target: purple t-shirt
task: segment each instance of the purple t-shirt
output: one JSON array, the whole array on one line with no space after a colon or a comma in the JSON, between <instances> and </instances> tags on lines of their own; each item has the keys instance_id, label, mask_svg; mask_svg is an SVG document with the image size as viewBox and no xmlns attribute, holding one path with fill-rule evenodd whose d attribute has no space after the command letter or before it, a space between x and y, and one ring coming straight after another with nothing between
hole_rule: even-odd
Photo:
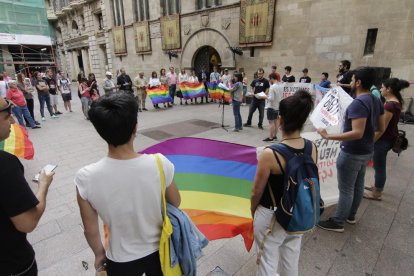
<instances>
[{"instance_id":1,"label":"purple t-shirt","mask_svg":"<svg viewBox=\"0 0 414 276\"><path fill-rule=\"evenodd\" d=\"M350 154L363 155L372 153L374 149L374 137L377 126L378 119L380 115L384 114L384 109L380 99L374 96L370 93L364 94L354 99L347 109L345 114L343 131L347 132L352 130L352 119L367 118L365 129L363 136L361 139L349 141L343 141L341 144L341 149L345 152Z\"/></svg>"}]
</instances>

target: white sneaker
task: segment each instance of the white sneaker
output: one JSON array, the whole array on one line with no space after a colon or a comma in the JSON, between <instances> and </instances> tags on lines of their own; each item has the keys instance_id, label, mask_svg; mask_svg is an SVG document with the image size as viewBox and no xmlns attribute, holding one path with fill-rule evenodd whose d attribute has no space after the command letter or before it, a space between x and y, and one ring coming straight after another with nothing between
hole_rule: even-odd
<instances>
[{"instance_id":1,"label":"white sneaker","mask_svg":"<svg viewBox=\"0 0 414 276\"><path fill-rule=\"evenodd\" d=\"M41 120L44 121L46 120L45 117L42 117Z\"/></svg>"},{"instance_id":2,"label":"white sneaker","mask_svg":"<svg viewBox=\"0 0 414 276\"><path fill-rule=\"evenodd\" d=\"M51 116L52 119L59 118L58 116L54 115Z\"/></svg>"}]
</instances>

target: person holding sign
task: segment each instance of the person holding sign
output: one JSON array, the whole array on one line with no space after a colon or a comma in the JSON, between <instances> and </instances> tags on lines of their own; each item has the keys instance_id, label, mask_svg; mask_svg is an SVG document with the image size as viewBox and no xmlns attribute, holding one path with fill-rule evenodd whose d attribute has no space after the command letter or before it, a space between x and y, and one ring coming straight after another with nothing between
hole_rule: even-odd
<instances>
[{"instance_id":1,"label":"person holding sign","mask_svg":"<svg viewBox=\"0 0 414 276\"><path fill-rule=\"evenodd\" d=\"M368 161L371 159L374 149L374 140L376 137L375 133L384 133L384 109L381 101L370 93L370 88L373 84L375 80L375 69L368 67L362 67L352 72L352 79L351 83L352 93L357 96L348 107L345 113L343 129L343 133L335 134L328 134L326 130L319 128L317 131L324 139L342 141L341 146L341 151L336 162L339 194L338 204L334 216L325 221L321 221L318 226L323 229L338 232L344 232L344 225L345 221L351 224L356 224L355 216L363 197L365 172Z\"/></svg>"}]
</instances>

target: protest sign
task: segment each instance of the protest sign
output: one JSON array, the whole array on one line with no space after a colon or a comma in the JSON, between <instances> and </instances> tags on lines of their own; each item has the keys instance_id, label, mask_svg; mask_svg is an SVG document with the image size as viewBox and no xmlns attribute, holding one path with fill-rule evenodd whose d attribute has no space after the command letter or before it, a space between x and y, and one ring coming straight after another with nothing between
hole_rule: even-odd
<instances>
[{"instance_id":1,"label":"protest sign","mask_svg":"<svg viewBox=\"0 0 414 276\"><path fill-rule=\"evenodd\" d=\"M276 88L276 91L281 95L281 99L283 99L291 96L299 90L304 90L312 94L313 94L313 86L315 85L308 83L279 83Z\"/></svg>"},{"instance_id":2,"label":"protest sign","mask_svg":"<svg viewBox=\"0 0 414 276\"><path fill-rule=\"evenodd\" d=\"M311 115L310 119L315 128L328 128L334 126L341 126L342 124L344 115L347 108L353 100L341 87L337 86L328 91L323 98L317 105Z\"/></svg>"}]
</instances>

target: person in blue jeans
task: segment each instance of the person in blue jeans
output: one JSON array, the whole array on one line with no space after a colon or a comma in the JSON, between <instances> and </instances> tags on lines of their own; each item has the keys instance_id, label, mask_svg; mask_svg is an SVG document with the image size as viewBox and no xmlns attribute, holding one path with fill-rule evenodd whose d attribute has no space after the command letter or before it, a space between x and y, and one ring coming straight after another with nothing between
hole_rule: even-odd
<instances>
[{"instance_id":1,"label":"person in blue jeans","mask_svg":"<svg viewBox=\"0 0 414 276\"><path fill-rule=\"evenodd\" d=\"M40 73L35 71L34 75L36 80L35 82L35 86L37 90L38 93L38 97L40 105L40 111L42 119L42 121L45 121L44 110L45 102L51 118L58 118L53 112L52 107L50 102L50 98L49 87L46 82L42 77Z\"/></svg>"},{"instance_id":2,"label":"person in blue jeans","mask_svg":"<svg viewBox=\"0 0 414 276\"><path fill-rule=\"evenodd\" d=\"M241 74L237 72L234 76L234 86L230 90L232 98L233 113L235 118L235 126L233 130L234 132L238 132L243 129L242 124L242 120L240 112L240 108L243 98L243 78Z\"/></svg>"},{"instance_id":3,"label":"person in blue jeans","mask_svg":"<svg viewBox=\"0 0 414 276\"><path fill-rule=\"evenodd\" d=\"M374 156L373 156L375 175L375 185L372 187L366 187L367 191L364 194L364 198L375 200L382 200L382 195L386 180L386 168L387 154L392 148L398 136L398 124L403 103L403 99L401 94L401 90L410 86L409 81L402 80L395 78L391 78L384 81L381 88L381 94L386 100L384 104L385 131L381 136L380 133L376 133L378 139L374 146Z\"/></svg>"},{"instance_id":4,"label":"person in blue jeans","mask_svg":"<svg viewBox=\"0 0 414 276\"><path fill-rule=\"evenodd\" d=\"M257 70L257 74L258 78L253 80L251 84L255 97L253 97L253 99L250 105L248 118L246 123L243 125L246 127L251 127L252 119L253 115L257 108L259 111L259 117L258 128L263 130L263 122L265 106L265 96L264 98L255 96L259 93L264 92L267 96L270 85L268 80L264 78L264 71L262 67Z\"/></svg>"},{"instance_id":5,"label":"person in blue jeans","mask_svg":"<svg viewBox=\"0 0 414 276\"><path fill-rule=\"evenodd\" d=\"M367 163L371 159L374 149L375 132L384 133L384 109L380 100L371 94L370 89L374 82L376 77L375 70L370 67L361 67L352 72L351 91L356 97L346 110L344 118L343 133L337 134L328 134L326 129L318 129L317 132L325 139L342 141L341 146L341 150L336 163L339 194L339 198L336 210L334 216L325 221L321 221L318 226L323 229L338 232L344 232L344 223L355 224L356 222L355 216L363 197L364 187L364 181Z\"/></svg>"}]
</instances>

